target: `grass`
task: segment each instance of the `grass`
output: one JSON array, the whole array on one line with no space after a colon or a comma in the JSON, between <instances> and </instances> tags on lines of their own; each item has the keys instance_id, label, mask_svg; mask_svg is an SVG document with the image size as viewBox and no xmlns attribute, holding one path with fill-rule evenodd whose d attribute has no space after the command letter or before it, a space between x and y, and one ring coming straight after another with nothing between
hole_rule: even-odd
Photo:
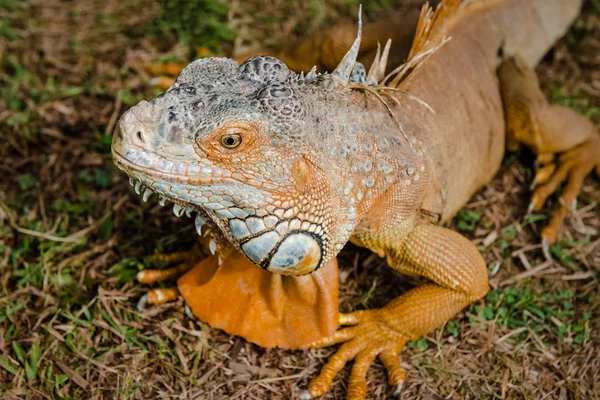
<instances>
[{"instance_id":1,"label":"grass","mask_svg":"<svg viewBox=\"0 0 600 400\"><path fill-rule=\"evenodd\" d=\"M145 255L188 248L195 239L192 224L153 204L142 203L111 162L110 143L116 120L128 106L157 95L142 67L154 60L186 60L201 46L218 54L274 46L284 38L309 33L334 21L355 18L358 1L263 2L233 3L228 7L216 0L188 3L167 0L152 2L82 0L69 9L57 0L42 2L30 0L0 0L0 289L0 397L69 399L94 398L290 398L313 377L334 349L307 352L263 349L186 317L182 301L138 312L135 305L146 288L134 282L136 273L150 264ZM548 217L550 206L526 217L532 157L524 151L507 155L497 177L471 200L449 225L475 242L488 264L492 289L483 301L473 304L432 334L409 344L401 356L408 373L403 398L537 399L545 398L600 399L598 324L600 245L600 186L597 179L587 178L575 212L569 216L559 242L550 248L555 261L547 264L539 246L539 232ZM553 102L573 107L600 124L599 37L600 31L600 4L592 0L569 33L537 69L545 91ZM341 253L342 280L339 290L342 310L380 307L416 283L397 276L381 260L351 245ZM386 398L386 371L376 363L368 374L370 398ZM377 1L364 3L368 18L384 14L398 2ZM349 369L345 368L326 398L343 398ZM198 13L202 18L183 18Z\"/></svg>"}]
</instances>

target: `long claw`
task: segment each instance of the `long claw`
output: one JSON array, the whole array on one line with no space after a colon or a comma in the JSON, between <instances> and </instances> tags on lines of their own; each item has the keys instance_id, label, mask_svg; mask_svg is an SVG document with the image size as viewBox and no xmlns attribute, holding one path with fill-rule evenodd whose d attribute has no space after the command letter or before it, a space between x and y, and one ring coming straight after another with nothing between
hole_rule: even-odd
<instances>
[{"instance_id":1,"label":"long claw","mask_svg":"<svg viewBox=\"0 0 600 400\"><path fill-rule=\"evenodd\" d=\"M540 166L534 181L540 184L534 192L531 198L534 210L539 210L544 204L549 196L556 192L560 185L565 183L557 202L553 209L548 222L541 232L541 236L544 244L543 249L547 259L551 259L548 245L556 242L559 232L568 213L576 209L576 199L583 185L585 177L595 169L600 169L600 136L594 135L582 143L559 154L544 153L538 155L538 162Z\"/></svg>"},{"instance_id":2,"label":"long claw","mask_svg":"<svg viewBox=\"0 0 600 400\"><path fill-rule=\"evenodd\" d=\"M536 211L542 208L543 205L551 194L555 192L559 185L566 179L568 174L571 167L571 163L566 163L561 165L555 173L550 177L546 183L538 187L533 194L531 198L531 202L534 203L534 208Z\"/></svg>"},{"instance_id":3,"label":"long claw","mask_svg":"<svg viewBox=\"0 0 600 400\"><path fill-rule=\"evenodd\" d=\"M550 254L549 244L548 240L544 238L543 240L542 238L542 250L545 257L547 261L551 261L552 259L551 252Z\"/></svg>"},{"instance_id":4,"label":"long claw","mask_svg":"<svg viewBox=\"0 0 600 400\"><path fill-rule=\"evenodd\" d=\"M400 384L397 384L395 389L393 393L392 394L393 397L399 397L401 393L403 385L403 383L398 383Z\"/></svg>"},{"instance_id":5,"label":"long claw","mask_svg":"<svg viewBox=\"0 0 600 400\"><path fill-rule=\"evenodd\" d=\"M193 312L190 307L186 304L185 305L184 310L187 316L192 320L197 321L198 319L193 313Z\"/></svg>"},{"instance_id":6,"label":"long claw","mask_svg":"<svg viewBox=\"0 0 600 400\"><path fill-rule=\"evenodd\" d=\"M534 203L532 202L530 202L528 207L527 209L526 216L527 216L531 215L534 210Z\"/></svg>"},{"instance_id":7,"label":"long claw","mask_svg":"<svg viewBox=\"0 0 600 400\"><path fill-rule=\"evenodd\" d=\"M382 352L379 356L380 361L382 362L387 371L389 384L396 387L393 395L398 396L403 383L405 378L405 373L404 369L401 365L398 355L399 352L395 350L387 350Z\"/></svg>"},{"instance_id":8,"label":"long claw","mask_svg":"<svg viewBox=\"0 0 600 400\"><path fill-rule=\"evenodd\" d=\"M562 191L560 198L553 211L549 222L543 230L542 233L542 238L547 239L549 243L555 243L557 239L560 228L563 224L564 219L572 208L576 201L576 198L583 184L587 171L579 169L575 169L570 174L567 185L565 187Z\"/></svg>"},{"instance_id":9,"label":"long claw","mask_svg":"<svg viewBox=\"0 0 600 400\"><path fill-rule=\"evenodd\" d=\"M144 294L139 300L136 306L136 308L138 311L139 312L143 311L146 307L147 306L148 298L147 294Z\"/></svg>"},{"instance_id":10,"label":"long claw","mask_svg":"<svg viewBox=\"0 0 600 400\"><path fill-rule=\"evenodd\" d=\"M299 400L312 400L313 398L312 396L308 390L303 390L298 393L297 398Z\"/></svg>"},{"instance_id":11,"label":"long claw","mask_svg":"<svg viewBox=\"0 0 600 400\"><path fill-rule=\"evenodd\" d=\"M174 288L158 289L153 289L148 291L147 294L143 295L139 300L136 307L139 312L143 311L147 306L148 304L153 305L158 305L166 303L172 301L176 300L179 293L178 292L177 288L173 287Z\"/></svg>"}]
</instances>

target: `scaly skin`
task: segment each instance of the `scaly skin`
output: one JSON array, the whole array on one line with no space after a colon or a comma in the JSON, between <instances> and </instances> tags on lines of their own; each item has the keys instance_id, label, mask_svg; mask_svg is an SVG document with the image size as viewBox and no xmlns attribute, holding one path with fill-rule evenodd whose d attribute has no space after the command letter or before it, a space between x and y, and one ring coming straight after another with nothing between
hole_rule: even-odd
<instances>
[{"instance_id":1,"label":"scaly skin","mask_svg":"<svg viewBox=\"0 0 600 400\"><path fill-rule=\"evenodd\" d=\"M579 191L583 177L599 166L599 135L589 121L568 109L550 106L542 96L532 68L578 13L580 0L494 0L471 2L448 0L434 13L423 11L408 62L394 75L385 80L387 47L365 76L356 60L360 35L332 74L297 75L274 57L254 57L241 64L225 59L199 59L184 69L171 89L151 102L139 103L123 116L113 142L114 161L136 181L139 192L144 188L176 203L174 213L198 212L197 227L206 221L238 251L224 258L225 269L234 272L241 253L265 271L290 276L320 276L318 270L332 260L348 240L385 257L390 266L401 273L429 278L430 282L405 293L382 308L340 315L340 325L351 325L305 346L316 347L344 343L301 397L308 398L323 394L344 364L354 358L347 399L363 399L366 395L366 371L376 357L388 368L390 383L399 391L405 377L397 356L406 343L435 329L488 291L486 264L474 246L459 234L433 224L446 221L497 172L506 146L528 145L544 165L536 178L540 185L532 198L533 208L539 208L560 182L568 178L562 202L542 236L547 243L555 240L566 209ZM259 321L270 306L280 314L287 311L276 307L280 285L256 285L261 298L254 314ZM234 306L235 300L218 290L206 299ZM187 285L188 298L200 296L202 283ZM316 289L330 294L319 277ZM196 268L185 276L200 276L203 272ZM304 308L308 319L315 312ZM294 281L304 293L302 281Z\"/></svg>"}]
</instances>

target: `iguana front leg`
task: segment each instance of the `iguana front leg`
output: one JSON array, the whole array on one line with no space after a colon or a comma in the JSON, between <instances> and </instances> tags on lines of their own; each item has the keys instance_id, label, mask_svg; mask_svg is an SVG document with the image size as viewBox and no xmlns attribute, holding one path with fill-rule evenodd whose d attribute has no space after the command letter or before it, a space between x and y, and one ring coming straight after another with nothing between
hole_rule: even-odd
<instances>
[{"instance_id":1,"label":"iguana front leg","mask_svg":"<svg viewBox=\"0 0 600 400\"><path fill-rule=\"evenodd\" d=\"M535 71L519 58L511 58L503 63L499 69L499 75L508 134L508 147L514 149L521 143L527 146L537 155L539 167L534 180L535 190L531 198L530 210L540 210L549 196L556 191L561 183L567 182L551 215L550 221L540 234L546 243L554 243L557 239L558 233L568 212L572 208L586 176L594 169L600 176L600 137L594 124L584 116L569 108L549 103L540 88Z\"/></svg>"},{"instance_id":2,"label":"iguana front leg","mask_svg":"<svg viewBox=\"0 0 600 400\"><path fill-rule=\"evenodd\" d=\"M406 235L402 235L396 230L364 235L357 240L373 250L380 248L385 252L389 265L398 271L408 275L425 277L433 281L409 291L389 303L383 308L342 315L340 322L352 326L339 330L332 336L314 343L309 347L322 347L344 342L338 351L322 369L320 375L309 384L310 397L305 394L305 398L320 396L330 388L333 379L349 360L355 359L349 380L347 396L348 400L364 399L366 394L366 372L377 356L388 370L389 382L399 391L405 377L397 356L408 341L421 337L447 321L468 304L483 297L488 289L488 281L486 264L474 245L459 234L447 229L431 225L420 225Z\"/></svg>"},{"instance_id":3,"label":"iguana front leg","mask_svg":"<svg viewBox=\"0 0 600 400\"><path fill-rule=\"evenodd\" d=\"M163 254L155 254L150 257L153 263L160 263L174 266L161 269L145 269L139 272L136 277L140 283L148 285L169 280L176 279L183 275L195 266L201 261L206 258L209 253L210 243L211 238L203 237L199 237L197 242L190 250L179 252ZM137 306L138 310L142 310L148 305L159 305L176 300L179 295L179 290L175 287L149 289L145 295L140 298Z\"/></svg>"},{"instance_id":4,"label":"iguana front leg","mask_svg":"<svg viewBox=\"0 0 600 400\"><path fill-rule=\"evenodd\" d=\"M197 242L187 251L163 254L155 254L150 257L152 262L171 266L167 268L157 269L145 269L139 272L136 277L139 282L147 285L170 280L178 279L207 258L215 258L217 266L223 264L223 260L228 259L233 248L228 243L215 239L210 232L205 231L205 236L199 236ZM179 295L178 287L163 288L149 289L146 295L142 297L138 303L138 309L141 310L147 305L157 305L162 304L176 300Z\"/></svg>"}]
</instances>

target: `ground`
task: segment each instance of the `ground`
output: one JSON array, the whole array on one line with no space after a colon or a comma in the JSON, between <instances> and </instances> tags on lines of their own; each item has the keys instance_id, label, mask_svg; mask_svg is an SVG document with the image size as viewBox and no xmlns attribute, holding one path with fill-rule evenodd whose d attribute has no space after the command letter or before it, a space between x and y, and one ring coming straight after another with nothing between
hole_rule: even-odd
<instances>
[{"instance_id":1,"label":"ground","mask_svg":"<svg viewBox=\"0 0 600 400\"><path fill-rule=\"evenodd\" d=\"M309 383L334 349L311 351L266 350L191 319L185 314L182 301L137 312L136 303L146 289L133 279L149 253L186 249L194 240L193 224L152 202L143 203L111 161L110 142L117 118L131 105L158 94L142 67L151 61L189 60L198 46L200 54L232 54L263 47L356 15L359 0L300 1L256 0L225 5L218 0L192 2L99 0L62 1L0 0L0 347L0 398L140 399L144 398L257 399L288 399ZM478 244L489 267L492 291L442 327L408 347L401 355L407 371L403 399L600 399L599 285L600 247L600 184L598 178L587 178L575 211L568 218L559 243L551 248L555 261L546 261L539 245L539 233L551 207L525 217L533 165L531 154L523 151L507 155L499 173L449 224ZM572 106L600 124L600 1L588 1L583 14L537 68L547 94L555 102ZM349 245L341 254L341 308L346 311L380 306L416 283L394 274L380 258ZM388 390L384 368L378 362L368 373L370 399L384 399ZM384 13L391 7L420 1L363 1L368 19ZM344 399L347 367L324 398Z\"/></svg>"}]
</instances>

